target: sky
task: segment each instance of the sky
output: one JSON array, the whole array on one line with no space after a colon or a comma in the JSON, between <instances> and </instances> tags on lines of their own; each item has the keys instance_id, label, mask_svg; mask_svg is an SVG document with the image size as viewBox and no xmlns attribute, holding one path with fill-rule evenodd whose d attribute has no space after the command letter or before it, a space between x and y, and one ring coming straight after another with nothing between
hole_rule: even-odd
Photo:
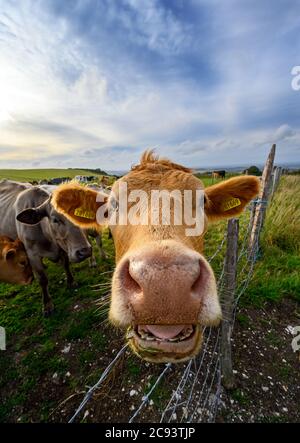
<instances>
[{"instance_id":1,"label":"sky","mask_svg":"<svg viewBox=\"0 0 300 443\"><path fill-rule=\"evenodd\" d=\"M0 0L0 168L98 167L108 170L125 170L137 162L144 149L154 148L158 154L190 167L263 164L272 143L278 143L276 164L300 163L300 82L292 72L300 74L295 67L300 65L300 1L292 0L154 0Z\"/></svg>"}]
</instances>

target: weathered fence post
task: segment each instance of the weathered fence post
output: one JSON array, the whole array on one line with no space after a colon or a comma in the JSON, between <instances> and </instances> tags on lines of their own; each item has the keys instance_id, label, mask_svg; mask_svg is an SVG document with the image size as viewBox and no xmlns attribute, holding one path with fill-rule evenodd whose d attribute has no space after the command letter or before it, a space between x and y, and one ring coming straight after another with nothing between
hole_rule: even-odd
<instances>
[{"instance_id":1,"label":"weathered fence post","mask_svg":"<svg viewBox=\"0 0 300 443\"><path fill-rule=\"evenodd\" d=\"M232 219L228 221L227 232L227 245L225 261L224 278L224 283L221 300L222 304L223 318L221 332L221 361L222 383L226 389L231 389L235 386L232 365L231 341L233 322L233 314L236 284L237 270L238 244L239 222L237 219Z\"/></svg>"},{"instance_id":2,"label":"weathered fence post","mask_svg":"<svg viewBox=\"0 0 300 443\"><path fill-rule=\"evenodd\" d=\"M249 258L254 258L258 252L259 246L259 238L260 232L262 228L265 216L266 208L266 204L268 200L270 193L270 188L274 161L276 149L276 144L273 144L269 154L264 168L262 177L261 190L259 194L258 201L255 206L254 211L252 231L251 230L249 245Z\"/></svg>"},{"instance_id":3,"label":"weathered fence post","mask_svg":"<svg viewBox=\"0 0 300 443\"><path fill-rule=\"evenodd\" d=\"M276 191L279 184L280 178L282 174L282 168L280 167L274 167L273 176L273 181L272 185L271 198L272 198L275 191Z\"/></svg>"}]
</instances>

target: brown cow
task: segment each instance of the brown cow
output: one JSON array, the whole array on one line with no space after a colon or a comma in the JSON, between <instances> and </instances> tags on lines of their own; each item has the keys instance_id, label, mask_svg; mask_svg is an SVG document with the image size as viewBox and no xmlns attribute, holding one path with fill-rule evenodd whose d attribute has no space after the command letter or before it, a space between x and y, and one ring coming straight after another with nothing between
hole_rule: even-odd
<instances>
[{"instance_id":1,"label":"brown cow","mask_svg":"<svg viewBox=\"0 0 300 443\"><path fill-rule=\"evenodd\" d=\"M33 277L32 270L23 245L19 239L14 241L9 238L5 236L0 236L0 281L7 283L15 284L19 284L26 285L31 284Z\"/></svg>"},{"instance_id":2,"label":"brown cow","mask_svg":"<svg viewBox=\"0 0 300 443\"><path fill-rule=\"evenodd\" d=\"M226 171L224 170L220 170L216 171L213 171L212 173L212 177L213 181L215 179L222 178L220 179L225 179L226 173Z\"/></svg>"},{"instance_id":3,"label":"brown cow","mask_svg":"<svg viewBox=\"0 0 300 443\"><path fill-rule=\"evenodd\" d=\"M200 236L186 236L186 225L154 225L150 223L146 225L118 224L110 227L115 243L117 263L112 282L112 296L109 317L114 325L127 328L127 338L133 351L146 360L153 362L175 362L187 360L197 354L201 348L203 328L209 325L217 325L222 317L213 271L203 255L203 237L209 222L237 216L259 191L259 182L255 176L240 176L209 187L205 189L205 200L204 230ZM142 190L149 195L152 190L184 191L191 190L193 194L204 189L202 182L193 175L190 169L156 157L150 152L145 152L139 165L115 183L112 190L116 199L109 198L107 208L111 205L118 211L118 193L122 184L127 183L128 191ZM97 227L96 213L103 203L99 201L98 192L73 184L67 184L59 187L53 196L52 202L55 208L76 224L84 228Z\"/></svg>"}]
</instances>

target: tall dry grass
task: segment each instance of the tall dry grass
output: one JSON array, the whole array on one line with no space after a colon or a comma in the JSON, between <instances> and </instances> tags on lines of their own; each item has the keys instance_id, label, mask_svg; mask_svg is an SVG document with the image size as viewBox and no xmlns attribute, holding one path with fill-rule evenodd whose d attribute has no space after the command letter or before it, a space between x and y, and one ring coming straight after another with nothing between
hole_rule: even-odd
<instances>
[{"instance_id":1,"label":"tall dry grass","mask_svg":"<svg viewBox=\"0 0 300 443\"><path fill-rule=\"evenodd\" d=\"M289 176L283 176L280 182L280 184L269 206L263 232L263 243L265 247L272 246L276 246L285 251L289 251L295 253L300 253L300 176L294 175Z\"/></svg>"}]
</instances>

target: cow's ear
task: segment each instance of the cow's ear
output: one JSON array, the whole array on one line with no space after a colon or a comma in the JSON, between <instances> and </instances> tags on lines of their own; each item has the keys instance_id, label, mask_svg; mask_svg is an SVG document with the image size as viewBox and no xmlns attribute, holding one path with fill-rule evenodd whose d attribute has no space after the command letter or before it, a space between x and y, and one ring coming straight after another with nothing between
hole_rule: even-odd
<instances>
[{"instance_id":1,"label":"cow's ear","mask_svg":"<svg viewBox=\"0 0 300 443\"><path fill-rule=\"evenodd\" d=\"M43 218L48 216L48 213L45 206L43 205L37 208L29 208L24 210L20 213L17 215L16 219L20 222L24 224L31 225L35 225L39 223L40 223Z\"/></svg>"},{"instance_id":2,"label":"cow's ear","mask_svg":"<svg viewBox=\"0 0 300 443\"><path fill-rule=\"evenodd\" d=\"M12 248L11 248L7 250L5 250L3 255L5 260L10 260L14 259L14 258L16 254L16 250Z\"/></svg>"},{"instance_id":3,"label":"cow's ear","mask_svg":"<svg viewBox=\"0 0 300 443\"><path fill-rule=\"evenodd\" d=\"M107 195L76 183L70 183L60 185L53 193L51 202L55 209L69 219L73 223L80 227L85 229L90 228L99 228L97 221L97 212L100 207L107 202Z\"/></svg>"},{"instance_id":4,"label":"cow's ear","mask_svg":"<svg viewBox=\"0 0 300 443\"><path fill-rule=\"evenodd\" d=\"M36 208L29 208L24 210L17 215L16 218L18 221L24 224L33 225L40 223L43 218L48 217L48 213L49 205L51 198L52 197L48 197L41 205Z\"/></svg>"},{"instance_id":5,"label":"cow's ear","mask_svg":"<svg viewBox=\"0 0 300 443\"><path fill-rule=\"evenodd\" d=\"M211 221L216 221L221 219L234 217L240 214L248 203L259 193L260 187L260 182L258 178L254 176L242 176L238 177L235 177L218 184L211 186L205 189L206 196L205 203L205 212L210 222Z\"/></svg>"},{"instance_id":6,"label":"cow's ear","mask_svg":"<svg viewBox=\"0 0 300 443\"><path fill-rule=\"evenodd\" d=\"M4 260L11 260L15 257L16 253L16 249L12 248L11 246L7 245L7 246L3 248L2 252L2 256Z\"/></svg>"}]
</instances>

